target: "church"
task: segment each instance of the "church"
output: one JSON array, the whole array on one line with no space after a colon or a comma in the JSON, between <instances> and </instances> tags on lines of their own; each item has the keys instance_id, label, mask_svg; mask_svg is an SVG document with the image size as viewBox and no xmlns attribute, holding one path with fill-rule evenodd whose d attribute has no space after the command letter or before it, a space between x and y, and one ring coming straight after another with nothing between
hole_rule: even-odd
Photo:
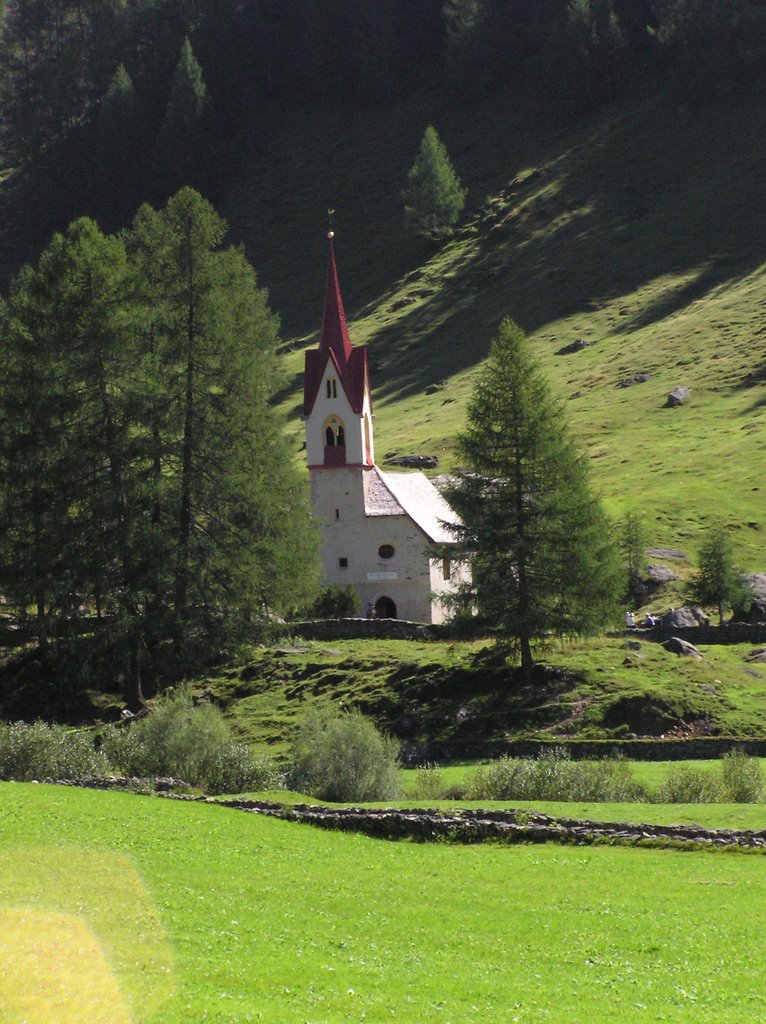
<instances>
[{"instance_id":1,"label":"church","mask_svg":"<svg viewBox=\"0 0 766 1024\"><path fill-rule=\"evenodd\" d=\"M384 472L375 464L372 402L367 350L350 344L335 260L333 235L330 230L326 290L322 330L318 348L305 352L304 409L307 458L311 481L311 511L321 530L323 585L353 586L361 598L358 614L428 623L441 623L449 617L448 598L469 575L468 565L448 557L449 546L455 540L448 526L458 521L455 513L429 479L421 472Z\"/></svg>"}]
</instances>

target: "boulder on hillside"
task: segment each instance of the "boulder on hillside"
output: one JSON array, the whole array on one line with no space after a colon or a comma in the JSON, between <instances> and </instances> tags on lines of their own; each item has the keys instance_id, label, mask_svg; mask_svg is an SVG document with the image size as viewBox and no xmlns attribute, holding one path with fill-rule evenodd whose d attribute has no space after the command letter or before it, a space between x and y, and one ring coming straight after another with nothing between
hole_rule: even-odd
<instances>
[{"instance_id":1,"label":"boulder on hillside","mask_svg":"<svg viewBox=\"0 0 766 1024\"><path fill-rule=\"evenodd\" d=\"M694 627L702 625L707 625L709 622L709 618L698 606L684 606L676 609L672 608L659 618L659 624L662 629L670 629L680 627Z\"/></svg>"},{"instance_id":2,"label":"boulder on hillside","mask_svg":"<svg viewBox=\"0 0 766 1024\"><path fill-rule=\"evenodd\" d=\"M739 621L745 621L754 623L766 621L766 573L745 573L741 577L743 585L749 593L750 605L747 610L736 610L735 618Z\"/></svg>"},{"instance_id":3,"label":"boulder on hillside","mask_svg":"<svg viewBox=\"0 0 766 1024\"><path fill-rule=\"evenodd\" d=\"M680 385L668 394L666 402L666 407L674 408L684 405L690 397L690 389Z\"/></svg>"},{"instance_id":4,"label":"boulder on hillside","mask_svg":"<svg viewBox=\"0 0 766 1024\"><path fill-rule=\"evenodd\" d=\"M702 659L703 656L696 646L678 637L671 637L669 640L664 642L662 646L669 652L684 656Z\"/></svg>"},{"instance_id":5,"label":"boulder on hillside","mask_svg":"<svg viewBox=\"0 0 766 1024\"><path fill-rule=\"evenodd\" d=\"M564 346L555 352L556 355L563 355L572 354L580 351L589 346L589 342L582 338L579 338L569 344Z\"/></svg>"},{"instance_id":6,"label":"boulder on hillside","mask_svg":"<svg viewBox=\"0 0 766 1024\"><path fill-rule=\"evenodd\" d=\"M424 469L435 468L439 465L439 456L414 454L389 458L385 460L385 465L400 466L410 468Z\"/></svg>"},{"instance_id":7,"label":"boulder on hillside","mask_svg":"<svg viewBox=\"0 0 766 1024\"><path fill-rule=\"evenodd\" d=\"M762 647L753 650L743 658L747 662L766 662L766 647Z\"/></svg>"},{"instance_id":8,"label":"boulder on hillside","mask_svg":"<svg viewBox=\"0 0 766 1024\"><path fill-rule=\"evenodd\" d=\"M687 558L686 553L680 549L660 547L646 549L645 554L651 557L658 557L676 560L686 560Z\"/></svg>"},{"instance_id":9,"label":"boulder on hillside","mask_svg":"<svg viewBox=\"0 0 766 1024\"><path fill-rule=\"evenodd\" d=\"M627 388L640 383L645 383L651 379L651 374L642 372L623 379L619 381L617 386L620 388Z\"/></svg>"},{"instance_id":10,"label":"boulder on hillside","mask_svg":"<svg viewBox=\"0 0 766 1024\"><path fill-rule=\"evenodd\" d=\"M664 565L658 564L656 565L650 565L647 569L645 582L652 586L657 587L680 578L672 569Z\"/></svg>"}]
</instances>

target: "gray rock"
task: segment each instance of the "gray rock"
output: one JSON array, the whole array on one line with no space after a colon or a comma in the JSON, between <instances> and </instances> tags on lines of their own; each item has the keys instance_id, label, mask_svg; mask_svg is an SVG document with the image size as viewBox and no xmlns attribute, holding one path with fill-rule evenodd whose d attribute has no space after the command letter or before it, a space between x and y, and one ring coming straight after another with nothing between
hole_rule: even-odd
<instances>
[{"instance_id":1,"label":"gray rock","mask_svg":"<svg viewBox=\"0 0 766 1024\"><path fill-rule=\"evenodd\" d=\"M393 457L385 460L386 465L391 465L422 469L435 468L439 465L439 460L438 456L413 454L409 455Z\"/></svg>"},{"instance_id":2,"label":"gray rock","mask_svg":"<svg viewBox=\"0 0 766 1024\"><path fill-rule=\"evenodd\" d=\"M678 560L686 560L687 558L685 552L679 549L661 547L647 548L645 552L648 556Z\"/></svg>"},{"instance_id":3,"label":"gray rock","mask_svg":"<svg viewBox=\"0 0 766 1024\"><path fill-rule=\"evenodd\" d=\"M749 591L751 596L751 607L745 618L751 622L761 622L766 621L766 573L747 573L742 575L742 582Z\"/></svg>"},{"instance_id":4,"label":"gray rock","mask_svg":"<svg viewBox=\"0 0 766 1024\"><path fill-rule=\"evenodd\" d=\"M678 386L667 395L666 407L678 407L684 405L690 397L691 393L689 389L683 386Z\"/></svg>"},{"instance_id":5,"label":"gray rock","mask_svg":"<svg viewBox=\"0 0 766 1024\"><path fill-rule=\"evenodd\" d=\"M584 349L590 345L584 338L578 338L573 342L563 347L556 351L556 355L564 355L576 353Z\"/></svg>"},{"instance_id":6,"label":"gray rock","mask_svg":"<svg viewBox=\"0 0 766 1024\"><path fill-rule=\"evenodd\" d=\"M744 659L747 662L766 662L766 647L761 647L750 652Z\"/></svg>"},{"instance_id":7,"label":"gray rock","mask_svg":"<svg viewBox=\"0 0 766 1024\"><path fill-rule=\"evenodd\" d=\"M678 637L674 637L663 643L663 647L669 652L702 660L703 656L696 646Z\"/></svg>"},{"instance_id":8,"label":"gray rock","mask_svg":"<svg viewBox=\"0 0 766 1024\"><path fill-rule=\"evenodd\" d=\"M617 386L621 388L627 388L639 383L643 383L648 381L651 379L651 375L647 373L639 373L630 377L622 379Z\"/></svg>"},{"instance_id":9,"label":"gray rock","mask_svg":"<svg viewBox=\"0 0 766 1024\"><path fill-rule=\"evenodd\" d=\"M707 625L709 622L709 618L699 607L693 606L684 606L676 609L671 609L660 617L659 622L660 627L664 629L670 629L678 627L695 627L701 625Z\"/></svg>"},{"instance_id":10,"label":"gray rock","mask_svg":"<svg viewBox=\"0 0 766 1024\"><path fill-rule=\"evenodd\" d=\"M663 565L652 565L647 568L646 581L651 584L658 586L678 579L680 577L674 571L667 566Z\"/></svg>"}]
</instances>

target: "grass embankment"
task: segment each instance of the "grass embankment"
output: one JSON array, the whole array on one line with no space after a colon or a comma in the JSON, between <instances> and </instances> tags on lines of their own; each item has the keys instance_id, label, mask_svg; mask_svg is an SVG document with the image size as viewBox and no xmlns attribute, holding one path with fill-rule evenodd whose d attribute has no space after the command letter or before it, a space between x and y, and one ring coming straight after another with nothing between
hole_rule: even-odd
<instances>
[{"instance_id":1,"label":"grass embankment","mask_svg":"<svg viewBox=\"0 0 766 1024\"><path fill-rule=\"evenodd\" d=\"M703 647L703 661L681 658L646 640L636 650L619 637L554 646L545 655L547 668L541 669L531 686L525 686L497 649L486 643L371 641L300 642L291 647L254 649L246 660L196 684L220 704L239 738L283 757L297 719L304 709L321 700L361 709L410 747L443 743L474 743L523 736L546 738L617 738L630 734L657 736L674 729L682 732L694 723L727 735L766 736L766 670L745 660L752 648L746 645Z\"/></svg>"},{"instance_id":2,"label":"grass embankment","mask_svg":"<svg viewBox=\"0 0 766 1024\"><path fill-rule=\"evenodd\" d=\"M763 1017L761 936L766 925L766 883L762 858L610 848L424 846L378 842L359 836L324 832L214 807L38 786L0 784L0 906L6 919L22 915L30 935L39 924L41 948L47 948L53 919L70 921L70 940L85 925L102 954L79 965L95 977L108 970L124 1005L91 1015L87 988L62 968L57 983L77 1004L82 1020L186 1023L191 1020L295 1022L369 1020L481 1022L489 1020L562 1022L587 1018L608 1021L736 1022ZM0 975L0 1004L11 1019L49 1024L58 1019L45 990L26 996L24 965L12 959ZM104 901L98 877L116 879L111 901Z\"/></svg>"}]
</instances>

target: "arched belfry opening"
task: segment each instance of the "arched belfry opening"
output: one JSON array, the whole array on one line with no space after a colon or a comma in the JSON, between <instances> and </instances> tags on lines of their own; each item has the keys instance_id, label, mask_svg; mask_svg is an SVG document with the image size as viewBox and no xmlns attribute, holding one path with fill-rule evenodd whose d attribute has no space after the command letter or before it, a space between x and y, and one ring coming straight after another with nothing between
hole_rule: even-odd
<instances>
[{"instance_id":1,"label":"arched belfry opening","mask_svg":"<svg viewBox=\"0 0 766 1024\"><path fill-rule=\"evenodd\" d=\"M337 416L333 415L326 420L324 428L325 456L324 461L326 465L343 465L346 461L346 450L345 427L343 421Z\"/></svg>"}]
</instances>

